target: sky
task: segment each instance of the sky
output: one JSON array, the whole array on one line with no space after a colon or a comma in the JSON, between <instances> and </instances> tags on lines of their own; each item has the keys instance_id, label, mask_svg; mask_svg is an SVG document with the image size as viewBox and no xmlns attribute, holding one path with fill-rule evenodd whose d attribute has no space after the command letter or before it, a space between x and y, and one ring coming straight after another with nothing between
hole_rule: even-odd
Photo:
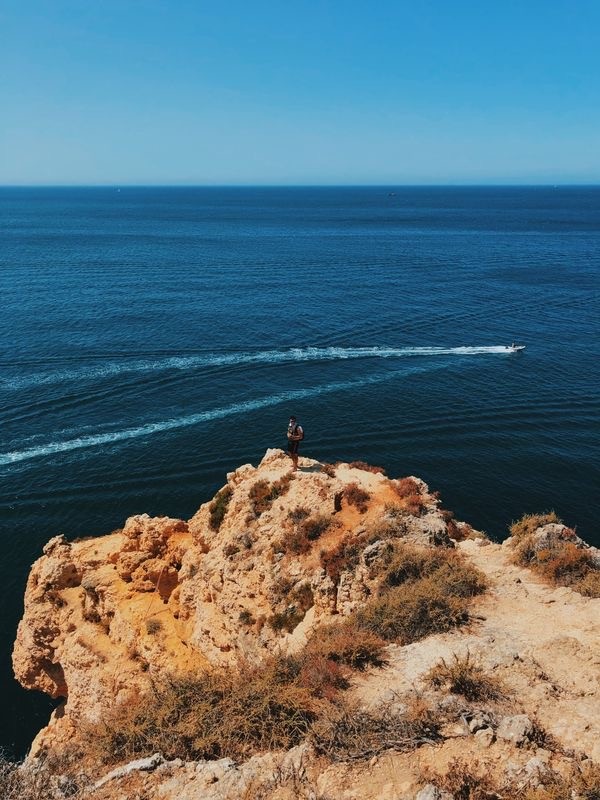
<instances>
[{"instance_id":1,"label":"sky","mask_svg":"<svg viewBox=\"0 0 600 800\"><path fill-rule=\"evenodd\" d=\"M355 184L600 183L600 0L347 0L279 2L255 0L0 0L0 185L177 184Z\"/></svg>"}]
</instances>

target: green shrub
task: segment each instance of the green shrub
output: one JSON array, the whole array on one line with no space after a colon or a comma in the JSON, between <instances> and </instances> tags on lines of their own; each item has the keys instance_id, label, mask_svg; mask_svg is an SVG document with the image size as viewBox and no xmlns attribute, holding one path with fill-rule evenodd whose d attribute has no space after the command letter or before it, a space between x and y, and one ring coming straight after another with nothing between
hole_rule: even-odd
<instances>
[{"instance_id":1,"label":"green shrub","mask_svg":"<svg viewBox=\"0 0 600 800\"><path fill-rule=\"evenodd\" d=\"M227 512L234 491L228 486L224 486L215 496L209 507L209 525L212 530L218 531Z\"/></svg>"}]
</instances>

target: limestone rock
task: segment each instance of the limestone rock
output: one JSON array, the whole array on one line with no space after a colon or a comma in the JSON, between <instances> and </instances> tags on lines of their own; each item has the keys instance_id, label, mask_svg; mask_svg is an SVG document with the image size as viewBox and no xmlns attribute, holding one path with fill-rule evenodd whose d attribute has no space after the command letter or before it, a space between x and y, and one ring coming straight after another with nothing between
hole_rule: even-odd
<instances>
[{"instance_id":1,"label":"limestone rock","mask_svg":"<svg viewBox=\"0 0 600 800\"><path fill-rule=\"evenodd\" d=\"M513 743L518 746L524 744L529 738L533 731L533 726L531 721L528 716L521 714L520 715L510 716L502 718L496 732L499 739L502 739Z\"/></svg>"},{"instance_id":2,"label":"limestone rock","mask_svg":"<svg viewBox=\"0 0 600 800\"><path fill-rule=\"evenodd\" d=\"M420 503L402 510L393 480L346 463L325 469L313 459L300 458L300 470L292 475L286 453L268 450L258 467L246 464L228 475L223 518L211 517L211 501L204 503L189 521L140 514L125 521L123 529L103 537L68 542L64 536L52 538L31 570L13 656L15 675L23 685L65 700L33 744L32 757L49 751L58 753L88 725L96 725L114 710L149 695L158 680L233 666L242 659L259 663L274 652L293 653L323 626L344 620L379 592L378 577L400 541L421 548L454 547L487 576L491 591L475 600L470 624L402 646L388 643L385 667L354 674L347 696L359 709L377 708L382 702L402 713L407 695L417 692L439 717L441 738L435 745L424 741L416 752L369 753L368 766L322 762L306 744L287 753L264 753L238 765L229 759L203 762L159 761L152 768L134 767L107 776L90 800L143 797L171 800L237 800L259 788L269 800L290 800L282 781L296 781L305 795L367 800L387 800L391 797L450 800L433 782L423 788L421 766L442 772L456 759L479 761L501 778L505 763L513 763L513 778L531 787L558 763L568 773L565 751L600 763L600 698L599 671L600 601L548 587L528 571L510 563L511 547L479 540L451 541L437 498L419 480ZM426 677L433 666L469 651L488 675L497 677L505 692L501 703L467 702L461 694L433 690ZM556 750L531 752L532 718L558 743ZM348 502L344 487L355 482L370 497L362 510ZM565 535L563 525L540 532L540 543Z\"/></svg>"}]
</instances>

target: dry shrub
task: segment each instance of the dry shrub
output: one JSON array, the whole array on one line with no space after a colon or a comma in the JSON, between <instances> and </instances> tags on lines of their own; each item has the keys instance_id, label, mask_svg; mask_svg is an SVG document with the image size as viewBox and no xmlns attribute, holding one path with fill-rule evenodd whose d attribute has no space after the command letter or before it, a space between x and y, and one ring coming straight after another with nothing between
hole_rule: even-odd
<instances>
[{"instance_id":1,"label":"dry shrub","mask_svg":"<svg viewBox=\"0 0 600 800\"><path fill-rule=\"evenodd\" d=\"M470 539L483 539L487 537L481 532L476 531L467 523L462 523L459 525L453 518L449 518L446 522L447 533L449 537L458 542Z\"/></svg>"},{"instance_id":2,"label":"dry shrub","mask_svg":"<svg viewBox=\"0 0 600 800\"><path fill-rule=\"evenodd\" d=\"M575 583L572 588L583 595L592 598L600 598L600 570L589 571L586 575Z\"/></svg>"},{"instance_id":3,"label":"dry shrub","mask_svg":"<svg viewBox=\"0 0 600 800\"><path fill-rule=\"evenodd\" d=\"M394 507L392 511L390 507L386 507L386 512L384 516L374 521L369 527L369 532L374 538L383 539L401 538L407 534L408 530L405 512L397 513L398 507Z\"/></svg>"},{"instance_id":4,"label":"dry shrub","mask_svg":"<svg viewBox=\"0 0 600 800\"><path fill-rule=\"evenodd\" d=\"M394 640L406 645L433 633L443 632L468 621L468 603L470 598L485 591L487 584L484 576L458 553L452 550L420 550L403 546L397 553L389 567L382 582L380 596L355 613L358 625L372 631L389 641Z\"/></svg>"},{"instance_id":5,"label":"dry shrub","mask_svg":"<svg viewBox=\"0 0 600 800\"><path fill-rule=\"evenodd\" d=\"M392 482L393 489L399 498L403 499L416 494L417 495L421 493L421 488L417 482L411 477L406 477Z\"/></svg>"},{"instance_id":6,"label":"dry shrub","mask_svg":"<svg viewBox=\"0 0 600 800\"><path fill-rule=\"evenodd\" d=\"M250 626L255 624L255 620L251 612L246 609L244 609L239 613L238 620L242 625Z\"/></svg>"},{"instance_id":7,"label":"dry shrub","mask_svg":"<svg viewBox=\"0 0 600 800\"><path fill-rule=\"evenodd\" d=\"M370 494L359 486L356 482L347 484L344 490L344 495L349 505L352 505L356 507L360 513L365 513L368 509L368 502L370 499Z\"/></svg>"},{"instance_id":8,"label":"dry shrub","mask_svg":"<svg viewBox=\"0 0 600 800\"><path fill-rule=\"evenodd\" d=\"M259 751L291 748L303 740L316 716L319 704L307 689L298 684L298 671L283 658L275 658L257 667L242 666L238 672L202 673L192 678L172 678L154 686L153 697L147 698L136 707L119 710L101 724L87 729L86 749L91 757L104 764L114 764L159 752L169 759L178 758L193 760L227 757L240 761Z\"/></svg>"},{"instance_id":9,"label":"dry shrub","mask_svg":"<svg viewBox=\"0 0 600 800\"><path fill-rule=\"evenodd\" d=\"M259 517L263 513L270 508L275 499L286 494L293 476L291 474L287 474L272 483L262 479L256 482L251 488L249 492L249 498L251 507L255 518Z\"/></svg>"},{"instance_id":10,"label":"dry shrub","mask_svg":"<svg viewBox=\"0 0 600 800\"><path fill-rule=\"evenodd\" d=\"M151 635L155 635L163 629L163 625L160 619L148 619L145 624L146 629L147 633Z\"/></svg>"},{"instance_id":11,"label":"dry shrub","mask_svg":"<svg viewBox=\"0 0 600 800\"><path fill-rule=\"evenodd\" d=\"M291 553L295 555L299 555L307 553L311 548L311 543L307 538L302 528L296 527L278 543L278 548L280 552Z\"/></svg>"},{"instance_id":12,"label":"dry shrub","mask_svg":"<svg viewBox=\"0 0 600 800\"><path fill-rule=\"evenodd\" d=\"M306 553L312 548L312 543L318 539L331 524L331 517L327 515L315 515L317 516L306 518L301 518L296 524L291 533L278 543L278 546L282 552L289 552L296 555Z\"/></svg>"},{"instance_id":13,"label":"dry shrub","mask_svg":"<svg viewBox=\"0 0 600 800\"><path fill-rule=\"evenodd\" d=\"M303 619L308 609L313 605L314 599L312 590L309 583L300 583L293 588L290 592L284 595L289 603L283 611L274 613L268 621L271 628L276 631L284 630L291 632Z\"/></svg>"},{"instance_id":14,"label":"dry shrub","mask_svg":"<svg viewBox=\"0 0 600 800\"><path fill-rule=\"evenodd\" d=\"M509 530L511 535L516 539L520 539L534 533L539 528L552 523L562 524L560 520L553 510L543 514L526 514L519 520L512 523Z\"/></svg>"},{"instance_id":15,"label":"dry shrub","mask_svg":"<svg viewBox=\"0 0 600 800\"><path fill-rule=\"evenodd\" d=\"M349 688L348 671L343 669L336 661L327 658L319 653L306 651L298 660L298 684L310 691L312 696L330 701L334 701L340 691Z\"/></svg>"},{"instance_id":16,"label":"dry shrub","mask_svg":"<svg viewBox=\"0 0 600 800\"><path fill-rule=\"evenodd\" d=\"M442 688L453 694L460 694L469 701L496 700L500 699L505 695L498 679L486 674L482 666L473 659L469 651L464 656L453 655L453 659L449 664L442 658L428 673L425 678L430 685L437 689Z\"/></svg>"},{"instance_id":17,"label":"dry shrub","mask_svg":"<svg viewBox=\"0 0 600 800\"><path fill-rule=\"evenodd\" d=\"M360 537L355 537L345 536L332 550L320 552L320 563L334 583L338 582L340 576L343 571L355 569L359 562L361 554L366 544L364 540Z\"/></svg>"},{"instance_id":18,"label":"dry shrub","mask_svg":"<svg viewBox=\"0 0 600 800\"><path fill-rule=\"evenodd\" d=\"M377 599L371 601L362 609L356 612L359 625L381 636L388 641L397 641L403 644L411 643L433 633L443 632L468 621L467 604L465 598L449 596L431 579L425 579L392 589Z\"/></svg>"},{"instance_id":19,"label":"dry shrub","mask_svg":"<svg viewBox=\"0 0 600 800\"><path fill-rule=\"evenodd\" d=\"M299 506L294 509L288 512L288 518L295 524L301 522L310 516L310 510L304 507Z\"/></svg>"},{"instance_id":20,"label":"dry shrub","mask_svg":"<svg viewBox=\"0 0 600 800\"><path fill-rule=\"evenodd\" d=\"M455 800L500 800L504 796L498 793L498 788L489 774L489 769L475 760L468 763L456 758L448 766L447 774L440 775L428 770L424 771L422 776L425 781L435 784L438 788L451 794Z\"/></svg>"},{"instance_id":21,"label":"dry shrub","mask_svg":"<svg viewBox=\"0 0 600 800\"><path fill-rule=\"evenodd\" d=\"M320 628L308 643L305 649L306 653L314 653L324 657L329 660L359 670L363 670L369 666L382 666L385 662L383 655L383 649L386 643L383 639L370 631L357 627L355 618L351 618L339 624L330 625Z\"/></svg>"},{"instance_id":22,"label":"dry shrub","mask_svg":"<svg viewBox=\"0 0 600 800\"><path fill-rule=\"evenodd\" d=\"M5 800L53 800L68 797L72 800L80 800L84 795L85 789L89 784L89 780L83 775L79 775L76 779L63 776L59 780L62 764L55 764L48 762L40 762L26 766L9 760L0 753L0 799Z\"/></svg>"},{"instance_id":23,"label":"dry shrub","mask_svg":"<svg viewBox=\"0 0 600 800\"><path fill-rule=\"evenodd\" d=\"M369 472L375 474L381 474L385 475L385 468L378 466L374 466L362 461L354 461L348 464L349 467Z\"/></svg>"},{"instance_id":24,"label":"dry shrub","mask_svg":"<svg viewBox=\"0 0 600 800\"><path fill-rule=\"evenodd\" d=\"M335 477L336 472L336 468L334 464L327 463L321 463L320 467L320 471L328 476L332 478Z\"/></svg>"},{"instance_id":25,"label":"dry shrub","mask_svg":"<svg viewBox=\"0 0 600 800\"><path fill-rule=\"evenodd\" d=\"M51 796L47 793L40 793L34 785L32 792L25 785L25 779L21 772L17 763L9 761L2 757L0 760L0 796L5 800L45 800Z\"/></svg>"},{"instance_id":26,"label":"dry shrub","mask_svg":"<svg viewBox=\"0 0 600 800\"><path fill-rule=\"evenodd\" d=\"M317 752L334 761L351 761L366 760L392 749L398 752L406 752L415 749L425 743L432 744L440 740L438 727L432 715L428 713L419 715L398 711L386 705L372 711L368 711L353 707L341 707L332 709L312 726L311 741Z\"/></svg>"},{"instance_id":27,"label":"dry shrub","mask_svg":"<svg viewBox=\"0 0 600 800\"><path fill-rule=\"evenodd\" d=\"M585 769L578 765L574 766L570 775L566 777L556 772L548 771L540 776L540 786L524 786L517 780L500 782L492 780L487 767L474 760L468 764L458 758L449 764L448 772L444 775L440 775L430 770L424 770L421 776L423 780L433 783L439 789L447 791L457 800L503 800L507 798L514 800L571 800L576 797L580 800L598 800L600 796L600 768L597 764Z\"/></svg>"},{"instance_id":28,"label":"dry shrub","mask_svg":"<svg viewBox=\"0 0 600 800\"><path fill-rule=\"evenodd\" d=\"M327 515L317 515L307 519L300 524L300 527L307 539L312 542L318 539L327 529L330 525L331 521L331 517Z\"/></svg>"},{"instance_id":29,"label":"dry shrub","mask_svg":"<svg viewBox=\"0 0 600 800\"><path fill-rule=\"evenodd\" d=\"M520 566L529 567L551 585L567 586L588 597L600 597L600 569L587 547L579 547L573 542L563 538L548 543L546 547L541 547L534 534L520 536L514 551L513 561ZM565 529L570 539L570 529Z\"/></svg>"},{"instance_id":30,"label":"dry shrub","mask_svg":"<svg viewBox=\"0 0 600 800\"><path fill-rule=\"evenodd\" d=\"M485 575L471 565L462 555L454 550L442 549L419 549L415 547L404 546L397 549L383 580L383 587L396 587L408 582L434 577L437 583L455 596L470 597L483 593L487 587Z\"/></svg>"},{"instance_id":31,"label":"dry shrub","mask_svg":"<svg viewBox=\"0 0 600 800\"><path fill-rule=\"evenodd\" d=\"M423 498L421 487L413 478L407 477L391 482L391 486L401 501L401 508L408 514L412 516L419 516L427 506Z\"/></svg>"},{"instance_id":32,"label":"dry shrub","mask_svg":"<svg viewBox=\"0 0 600 800\"><path fill-rule=\"evenodd\" d=\"M209 525L212 530L218 531L227 512L234 491L228 486L224 486L215 496L209 507Z\"/></svg>"}]
</instances>

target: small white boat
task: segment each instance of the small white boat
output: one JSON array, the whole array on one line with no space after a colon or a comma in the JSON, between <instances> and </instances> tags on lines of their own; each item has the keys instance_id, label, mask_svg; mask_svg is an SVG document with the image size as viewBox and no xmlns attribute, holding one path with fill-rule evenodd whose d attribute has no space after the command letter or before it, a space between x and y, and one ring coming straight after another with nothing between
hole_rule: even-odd
<instances>
[{"instance_id":1,"label":"small white boat","mask_svg":"<svg viewBox=\"0 0 600 800\"><path fill-rule=\"evenodd\" d=\"M506 346L506 350L509 352L516 352L523 351L526 347L526 345L519 345L514 343L509 346Z\"/></svg>"}]
</instances>

